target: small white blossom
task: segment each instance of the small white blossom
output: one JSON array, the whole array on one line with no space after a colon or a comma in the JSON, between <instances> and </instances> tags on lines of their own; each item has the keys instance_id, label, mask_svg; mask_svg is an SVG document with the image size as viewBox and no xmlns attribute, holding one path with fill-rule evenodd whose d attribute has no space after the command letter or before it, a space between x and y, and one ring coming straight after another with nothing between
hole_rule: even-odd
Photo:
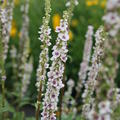
<instances>
[{"instance_id":1,"label":"small white blossom","mask_svg":"<svg viewBox=\"0 0 120 120\"><path fill-rule=\"evenodd\" d=\"M120 1L118 0L108 0L106 8L109 10L114 10L115 8L119 8L120 6Z\"/></svg>"},{"instance_id":2,"label":"small white blossom","mask_svg":"<svg viewBox=\"0 0 120 120\"><path fill-rule=\"evenodd\" d=\"M106 24L108 24L112 25L118 23L119 19L120 19L117 12L113 12L115 13L111 12L109 13L104 16L103 15L103 20L104 20Z\"/></svg>"},{"instance_id":3,"label":"small white blossom","mask_svg":"<svg viewBox=\"0 0 120 120\"><path fill-rule=\"evenodd\" d=\"M77 6L79 4L78 0L74 0L74 4ZM69 0L66 4L66 7L70 6L70 2Z\"/></svg>"}]
</instances>

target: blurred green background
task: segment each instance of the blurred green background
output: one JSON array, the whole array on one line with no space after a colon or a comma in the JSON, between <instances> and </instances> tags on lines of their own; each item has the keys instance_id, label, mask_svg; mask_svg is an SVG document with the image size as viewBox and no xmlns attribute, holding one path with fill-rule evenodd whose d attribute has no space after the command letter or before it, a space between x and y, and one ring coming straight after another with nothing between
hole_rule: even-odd
<instances>
[{"instance_id":1,"label":"blurred green background","mask_svg":"<svg viewBox=\"0 0 120 120\"><path fill-rule=\"evenodd\" d=\"M80 63L82 59L83 50L84 46L85 36L87 29L88 25L93 25L95 29L93 30L96 30L102 23L103 25L102 16L103 16L105 12L105 8L106 0L77 0L79 1L79 5L75 7L74 12L70 26L70 31L71 29L70 35L68 60L66 66L66 71L67 81L70 77L76 81L78 80L78 73L80 65ZM31 82L28 89L27 95L31 96L31 99L35 100L36 96L36 89L35 85L36 81L36 70L38 66L39 57L40 51L40 46L41 42L38 39L39 36L38 31L42 23L42 18L44 15L44 0L30 0L30 8L29 12L30 22L29 30L31 53L34 59L34 69L32 73ZM23 1L24 0L15 0L15 4L14 15L12 23L11 37L10 42L10 46L15 45L17 49L18 45L20 32L22 21L22 15L20 11L21 5ZM51 0L52 9L51 20L50 25L52 29L52 45L54 45L56 39L56 35L54 31L55 26L59 24L59 21L62 16L63 12L66 8L65 6L66 0ZM12 84L13 86L12 79L12 75L11 68L12 66L8 56L6 67L7 71L7 79L6 84L8 89L12 90ZM50 57L51 55L51 50L50 52Z\"/></svg>"}]
</instances>

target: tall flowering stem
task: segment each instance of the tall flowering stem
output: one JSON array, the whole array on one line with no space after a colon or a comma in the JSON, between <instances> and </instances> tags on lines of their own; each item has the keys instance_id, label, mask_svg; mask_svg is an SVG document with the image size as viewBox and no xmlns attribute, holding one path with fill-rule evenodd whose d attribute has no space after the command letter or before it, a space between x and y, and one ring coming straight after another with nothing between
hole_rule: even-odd
<instances>
[{"instance_id":1,"label":"tall flowering stem","mask_svg":"<svg viewBox=\"0 0 120 120\"><path fill-rule=\"evenodd\" d=\"M24 72L24 64L25 64L27 59L29 55L29 15L28 17L29 9L29 0L25 0L24 4L21 6L22 18L22 27L20 33L19 49L18 54L18 67L19 65L18 70L19 75L18 73L19 80L20 78L21 80Z\"/></svg>"},{"instance_id":2,"label":"tall flowering stem","mask_svg":"<svg viewBox=\"0 0 120 120\"><path fill-rule=\"evenodd\" d=\"M33 61L32 56L29 61L25 63L24 68L24 73L22 77L22 81L21 94L22 99L25 95L27 91L28 86L30 82L31 75L33 68L33 63L32 65Z\"/></svg>"},{"instance_id":3,"label":"tall flowering stem","mask_svg":"<svg viewBox=\"0 0 120 120\"><path fill-rule=\"evenodd\" d=\"M69 79L67 82L67 91L65 91L62 104L63 104L63 106L62 110L63 108L62 113L64 116L67 116L68 113L74 113L74 116L73 114L72 119L77 116L76 115L75 112L76 114L76 109L74 105L75 105L75 99L71 96L72 94L73 89L75 85L75 81L73 79Z\"/></svg>"},{"instance_id":4,"label":"tall flowering stem","mask_svg":"<svg viewBox=\"0 0 120 120\"><path fill-rule=\"evenodd\" d=\"M87 73L89 69L89 65L91 54L92 47L93 41L93 26L88 26L88 31L87 31L85 44L83 54L83 60L81 64L80 65L80 70L78 76L79 74L79 78L78 85L76 87L77 94L76 95L76 100L78 98L81 91L81 89L83 86L83 85L85 82L87 75Z\"/></svg>"},{"instance_id":5,"label":"tall flowering stem","mask_svg":"<svg viewBox=\"0 0 120 120\"><path fill-rule=\"evenodd\" d=\"M4 24L6 20L4 14L2 14L4 10L1 8L0 9L0 76L2 87L2 107L4 107L5 103L4 104L5 98L5 82L6 78L5 69L4 64L5 66L4 55L4 51L3 38L3 32L7 32L5 31L4 30Z\"/></svg>"},{"instance_id":6,"label":"tall flowering stem","mask_svg":"<svg viewBox=\"0 0 120 120\"><path fill-rule=\"evenodd\" d=\"M13 16L13 14L14 2L12 1L6 1L6 4L3 8L3 10L2 15L3 13L6 20L4 23L4 31L7 31L3 33L3 38L4 52L4 60L6 60L9 46L8 47L10 37L11 25L12 20Z\"/></svg>"},{"instance_id":7,"label":"tall flowering stem","mask_svg":"<svg viewBox=\"0 0 120 120\"><path fill-rule=\"evenodd\" d=\"M105 50L103 63L100 70L100 73L98 87L100 89L97 89L97 97L98 101L102 101L101 96L101 94L103 90L107 92L106 93L102 98L108 99L113 110L112 115L114 115L114 111L117 111L115 110L118 106L119 103L120 105L120 102L117 103L116 97L120 95L117 94L117 87L115 83L115 80L117 76L119 65L118 59L120 48L120 14L120 1L118 0L108 0L107 3L106 8L106 12L104 16L103 15L103 20L105 24L105 29L108 33L108 35L109 39L105 41ZM106 85L109 87L104 87L102 86ZM117 119L115 115L113 118L116 119Z\"/></svg>"},{"instance_id":8,"label":"tall flowering stem","mask_svg":"<svg viewBox=\"0 0 120 120\"><path fill-rule=\"evenodd\" d=\"M50 68L50 70L47 75L48 75L47 89L46 90L45 97L43 103L43 110L41 114L42 115L41 120L56 120L56 116L55 113L57 110L58 109L57 106L59 99L58 99L60 92L60 91L64 86L63 82L62 82L64 75L65 65L67 58L67 51L68 53L67 45L67 41L69 40L69 36L68 32L69 32L68 26L69 28L68 21L69 21L75 4L74 5L74 0L71 0L70 2L70 6L67 11L64 11L63 19L61 19L59 27L56 27L56 32L58 33L58 37L57 38L56 43L53 47L52 57L51 58L52 64Z\"/></svg>"},{"instance_id":9,"label":"tall flowering stem","mask_svg":"<svg viewBox=\"0 0 120 120\"><path fill-rule=\"evenodd\" d=\"M107 81L111 87L112 89L115 85L114 81L117 75L117 73L119 66L118 59L120 47L120 39L119 41L120 33L120 11L119 13L120 9L120 4L119 0L108 0L106 7L106 14L103 16L103 20L105 24L105 28L108 33L109 37L109 41L108 39L105 43L106 50L105 51L105 55L107 59L104 59L103 63L104 63L101 69L101 76L103 76L99 79Z\"/></svg>"},{"instance_id":10,"label":"tall flowering stem","mask_svg":"<svg viewBox=\"0 0 120 120\"><path fill-rule=\"evenodd\" d=\"M29 14L28 16L29 10L29 0L25 0L24 4L21 6L21 10L23 15L22 16L23 20L20 37L19 56L18 56L20 61L19 72L19 76L21 79L21 96L19 97L23 98L26 92L30 79L30 78L32 71L32 61L31 57L29 61L28 57L29 58L30 49L30 45L29 30Z\"/></svg>"},{"instance_id":11,"label":"tall flowering stem","mask_svg":"<svg viewBox=\"0 0 120 120\"><path fill-rule=\"evenodd\" d=\"M40 119L39 118L40 109L40 105L42 94L43 84L45 83L46 77L46 72L48 71L46 71L49 66L48 62L49 60L48 53L49 55L48 47L52 44L50 43L51 35L50 37L51 30L49 26L50 17L51 7L51 3L50 5L51 0L45 0L45 17L43 17L43 24L40 28L39 34L40 34L39 40L42 42L41 49L42 49L39 57L39 65L37 71L37 80L36 84L38 92L37 104L36 109L36 120Z\"/></svg>"},{"instance_id":12,"label":"tall flowering stem","mask_svg":"<svg viewBox=\"0 0 120 120\"><path fill-rule=\"evenodd\" d=\"M70 23L73 13L74 7L78 5L78 1L76 0L70 0L66 3L66 7L68 7L67 13L68 11L68 18L69 16L68 21L68 25ZM59 120L61 120L62 112L62 105L64 93L64 87L63 87L60 92L60 96L59 105ZM63 78L62 82L63 80L63 84L65 84L65 69L64 71ZM65 64L64 65L65 67Z\"/></svg>"},{"instance_id":13,"label":"tall flowering stem","mask_svg":"<svg viewBox=\"0 0 120 120\"><path fill-rule=\"evenodd\" d=\"M7 5L3 7L2 4L3 6L4 1L0 1L0 76L2 87L2 105L4 108L5 104L5 82L6 78L5 67L5 61L7 57L8 47L9 38L10 34L10 29L12 16L12 12L9 8L9 6L10 2L7 2ZM13 8L12 6L11 10Z\"/></svg>"},{"instance_id":14,"label":"tall flowering stem","mask_svg":"<svg viewBox=\"0 0 120 120\"><path fill-rule=\"evenodd\" d=\"M83 114L86 118L86 116L91 109L92 106L93 108L93 101L94 99L92 97L95 90L96 82L98 81L96 81L99 71L101 64L101 60L104 52L103 47L104 49L105 33L103 27L100 27L97 31L95 35L96 41L94 49L94 52L92 58L92 64L90 68L90 70L88 74L88 79L86 83L85 84L85 90L82 96L83 98L84 105L83 106Z\"/></svg>"}]
</instances>

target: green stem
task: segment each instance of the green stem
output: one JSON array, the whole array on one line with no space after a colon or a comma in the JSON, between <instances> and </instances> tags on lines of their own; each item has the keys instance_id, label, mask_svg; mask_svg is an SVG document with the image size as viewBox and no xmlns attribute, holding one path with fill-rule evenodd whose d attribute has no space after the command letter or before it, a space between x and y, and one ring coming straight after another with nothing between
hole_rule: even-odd
<instances>
[{"instance_id":1,"label":"green stem","mask_svg":"<svg viewBox=\"0 0 120 120\"><path fill-rule=\"evenodd\" d=\"M63 18L68 20L68 23L70 23L72 17L72 13L74 9L75 5L74 0L70 0L70 5L68 9L66 10L68 11L64 11L64 13ZM62 120L62 116L61 118L62 114L62 105L64 93L64 88L62 88L60 92L60 99L59 112L59 120ZM63 81L64 86L65 84L65 72L64 70ZM64 64L64 68L66 65L67 64Z\"/></svg>"},{"instance_id":2,"label":"green stem","mask_svg":"<svg viewBox=\"0 0 120 120\"><path fill-rule=\"evenodd\" d=\"M5 105L5 83L6 82L2 81L2 107L6 106Z\"/></svg>"},{"instance_id":3,"label":"green stem","mask_svg":"<svg viewBox=\"0 0 120 120\"><path fill-rule=\"evenodd\" d=\"M63 87L60 92L60 99L59 112L59 120L62 120L62 105L64 93L64 89L65 91L64 87ZM65 84L65 72L64 70L63 81L64 86ZM65 64L64 65L65 67Z\"/></svg>"},{"instance_id":4,"label":"green stem","mask_svg":"<svg viewBox=\"0 0 120 120\"><path fill-rule=\"evenodd\" d=\"M42 82L41 80L40 85L38 97L37 104L36 116L36 120L39 120L40 109L40 105L42 94Z\"/></svg>"}]
</instances>

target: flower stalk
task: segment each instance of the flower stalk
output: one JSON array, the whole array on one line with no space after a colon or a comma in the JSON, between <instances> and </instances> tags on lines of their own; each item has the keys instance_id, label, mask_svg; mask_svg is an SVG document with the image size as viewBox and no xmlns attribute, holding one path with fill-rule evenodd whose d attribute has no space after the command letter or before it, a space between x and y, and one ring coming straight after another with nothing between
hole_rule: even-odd
<instances>
[{"instance_id":1,"label":"flower stalk","mask_svg":"<svg viewBox=\"0 0 120 120\"><path fill-rule=\"evenodd\" d=\"M42 42L41 48L41 52L39 58L39 65L37 71L37 80L36 85L38 93L36 108L36 120L38 120L39 119L40 109L42 95L42 91L44 86L43 86L45 83L46 77L46 73L49 66L48 61L49 61L49 57L48 56L49 52L48 47L52 44L50 43L51 35L50 37L51 30L49 26L50 17L51 9L51 0L45 0L45 17L43 17L43 23L41 27L40 28L39 34L40 34L39 40Z\"/></svg>"},{"instance_id":2,"label":"flower stalk","mask_svg":"<svg viewBox=\"0 0 120 120\"><path fill-rule=\"evenodd\" d=\"M82 88L85 83L85 81L87 77L87 73L89 69L89 64L91 56L91 53L93 41L93 26L88 26L88 30L86 36L85 47L84 45L83 59L82 63L80 65L80 70L78 76L79 74L79 79L78 83L76 87L77 94L76 95L76 100L77 100L80 94Z\"/></svg>"},{"instance_id":3,"label":"flower stalk","mask_svg":"<svg viewBox=\"0 0 120 120\"><path fill-rule=\"evenodd\" d=\"M60 91L64 86L63 81L62 81L64 78L65 64L67 60L67 53L68 51L67 46L67 42L69 39L69 33L68 35L69 29L69 24L68 24L71 18L72 12L74 8L75 2L74 4L74 0L71 0L70 2L70 6L67 11L64 11L63 15L63 19L60 20L60 26L56 27L56 32L58 33L58 37L57 38L56 43L53 47L52 50L53 50L51 59L52 63L50 67L50 70L47 75L48 75L47 89L46 90L45 97L43 103L43 110L41 114L42 115L41 120L46 120L44 119L51 120L56 120L56 115L55 113L58 109L57 105L59 100L58 98L60 93ZM61 101L60 104L62 104ZM61 120L61 117L60 118Z\"/></svg>"},{"instance_id":4,"label":"flower stalk","mask_svg":"<svg viewBox=\"0 0 120 120\"><path fill-rule=\"evenodd\" d=\"M6 30L4 26L6 23L6 16L2 13L6 12L4 8L3 10L0 5L0 76L2 88L2 107L5 107L5 82L6 78L5 67L5 61L4 57L5 59L4 52L4 46L3 39L6 32ZM4 114L3 112L2 119L4 120Z\"/></svg>"},{"instance_id":5,"label":"flower stalk","mask_svg":"<svg viewBox=\"0 0 120 120\"><path fill-rule=\"evenodd\" d=\"M78 5L78 1L76 0L70 0L66 3L66 7L68 7L67 14L68 12L68 26L70 22L73 14L74 7L77 5ZM59 116L59 120L61 120L62 112L62 105L64 93L64 86L60 91L60 95L59 108L59 113L60 111ZM64 85L65 83L65 71L64 69L63 81L62 79ZM66 65L66 63L64 63L64 68Z\"/></svg>"},{"instance_id":6,"label":"flower stalk","mask_svg":"<svg viewBox=\"0 0 120 120\"><path fill-rule=\"evenodd\" d=\"M96 81L100 68L101 64L101 60L103 56L104 52L104 47L105 35L106 37L104 30L103 26L102 28L101 26L97 31L95 35L96 41L94 49L94 52L92 56L92 64L90 68L90 70L88 74L88 79L86 83L85 84L85 88L84 92L82 96L84 104L83 107L83 116L87 117L86 115L90 112L91 108L95 107L94 106L94 98L92 97L95 90L96 85L97 81Z\"/></svg>"}]
</instances>

